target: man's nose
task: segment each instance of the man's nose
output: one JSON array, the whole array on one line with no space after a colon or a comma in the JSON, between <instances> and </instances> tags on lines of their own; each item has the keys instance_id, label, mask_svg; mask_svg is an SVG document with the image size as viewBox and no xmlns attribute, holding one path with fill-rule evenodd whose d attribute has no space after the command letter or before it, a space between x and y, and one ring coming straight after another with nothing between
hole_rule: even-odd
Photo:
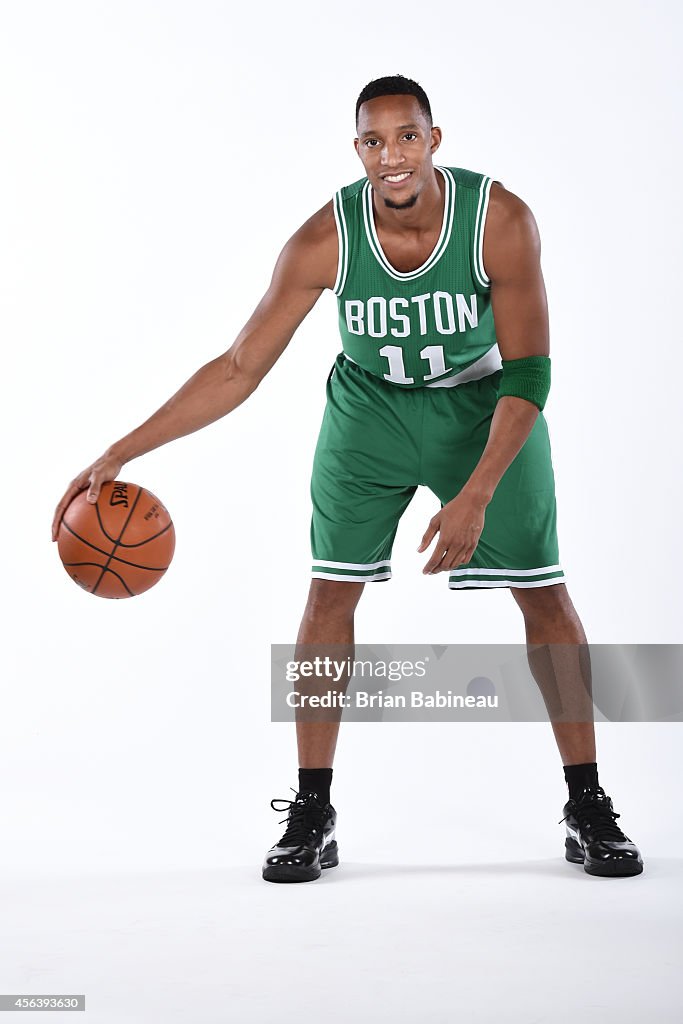
<instances>
[{"instance_id":1,"label":"man's nose","mask_svg":"<svg viewBox=\"0 0 683 1024\"><path fill-rule=\"evenodd\" d=\"M381 164L390 167L397 166L405 160L398 145L393 143L385 143L381 152Z\"/></svg>"}]
</instances>

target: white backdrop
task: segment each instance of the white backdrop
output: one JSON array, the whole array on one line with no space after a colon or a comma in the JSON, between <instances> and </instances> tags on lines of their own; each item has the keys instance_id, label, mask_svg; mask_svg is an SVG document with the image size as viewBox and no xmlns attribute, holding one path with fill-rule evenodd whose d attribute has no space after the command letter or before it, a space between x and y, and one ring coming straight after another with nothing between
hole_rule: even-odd
<instances>
[{"instance_id":1,"label":"white backdrop","mask_svg":"<svg viewBox=\"0 0 683 1024\"><path fill-rule=\"evenodd\" d=\"M155 491L172 511L178 535L175 561L161 585L136 600L113 602L91 598L69 581L48 538L53 508L71 476L161 404L195 369L229 345L265 290L279 249L299 224L362 171L352 145L356 94L370 78L400 72L423 83L445 137L437 161L492 174L529 203L539 221L551 317L552 392L546 409L557 481L560 551L571 594L592 642L680 642L680 343L677 336L681 233L679 173L680 11L676 3L578 2L568 8L533 2L360 4L231 5L218 2L23 2L0 6L1 300L4 378L4 643L0 756L4 822L0 865L28 869L254 864L280 832L267 801L297 782L293 728L269 723L269 643L293 641L309 587L309 469L324 401L324 382L339 345L334 297L326 293L258 392L229 419L127 466L122 475ZM519 831L519 854L559 856L564 781L549 725L354 725L343 729L333 783L349 855L425 859L459 843L457 856L500 856L508 823ZM448 592L445 576L422 578L416 547L437 502L421 491L404 517L394 551L392 582L365 588L356 635L363 642L523 642L523 621L508 591ZM680 830L662 811L677 796L681 762L679 725L613 725L598 728L600 776L645 854L679 854ZM421 800L421 820L442 831L445 847L425 850L420 829L406 828L401 849L375 825L377 790L395 814ZM540 812L519 829L514 790L535 786Z\"/></svg>"}]
</instances>

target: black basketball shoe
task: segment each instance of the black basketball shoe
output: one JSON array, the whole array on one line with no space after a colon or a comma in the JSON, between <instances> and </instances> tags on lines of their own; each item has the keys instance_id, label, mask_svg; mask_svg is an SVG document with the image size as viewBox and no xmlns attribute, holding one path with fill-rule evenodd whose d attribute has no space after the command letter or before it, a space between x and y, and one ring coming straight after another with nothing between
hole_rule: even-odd
<instances>
[{"instance_id":1,"label":"black basketball shoe","mask_svg":"<svg viewBox=\"0 0 683 1024\"><path fill-rule=\"evenodd\" d=\"M614 812L611 799L599 785L596 789L585 788L578 799L570 799L563 808L565 816L561 821L566 821L565 857L568 861L584 865L584 869L588 874L611 877L636 875L643 871L643 862L639 850L614 822L620 815Z\"/></svg>"},{"instance_id":2,"label":"black basketball shoe","mask_svg":"<svg viewBox=\"0 0 683 1024\"><path fill-rule=\"evenodd\" d=\"M296 793L294 801L272 799L271 808L281 812L288 807L287 827L279 843L267 852L263 867L263 879L273 882L304 882L314 880L320 877L322 869L337 866L339 862L335 833L337 814L331 803L324 806L320 804L315 793ZM279 803L285 804L282 808L275 806Z\"/></svg>"}]
</instances>

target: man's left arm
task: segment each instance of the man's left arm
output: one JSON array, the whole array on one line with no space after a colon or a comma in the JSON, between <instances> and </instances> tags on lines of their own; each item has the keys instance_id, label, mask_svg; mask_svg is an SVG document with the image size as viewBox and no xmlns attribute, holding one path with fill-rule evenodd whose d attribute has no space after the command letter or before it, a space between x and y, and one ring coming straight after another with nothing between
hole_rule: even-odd
<instances>
[{"instance_id":1,"label":"man's left arm","mask_svg":"<svg viewBox=\"0 0 683 1024\"><path fill-rule=\"evenodd\" d=\"M499 349L504 362L532 356L549 356L549 330L546 292L540 264L540 239L533 213L520 198L494 182L492 186L483 242L484 266L491 282L491 300ZM538 406L528 399L504 394L499 398L493 415L487 444L477 465L463 489L432 518L418 550L424 552L438 532L437 544L423 571L427 574L449 570L471 559L484 526L485 511L501 478L526 441L540 412Z\"/></svg>"}]
</instances>

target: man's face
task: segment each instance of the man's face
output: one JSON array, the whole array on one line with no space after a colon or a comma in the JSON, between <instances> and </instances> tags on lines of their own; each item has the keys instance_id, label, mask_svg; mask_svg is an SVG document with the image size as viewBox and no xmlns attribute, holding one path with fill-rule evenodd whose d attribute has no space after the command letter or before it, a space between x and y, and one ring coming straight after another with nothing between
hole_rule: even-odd
<instances>
[{"instance_id":1,"label":"man's face","mask_svg":"<svg viewBox=\"0 0 683 1024\"><path fill-rule=\"evenodd\" d=\"M374 98L362 104L359 111L355 146L371 185L386 206L395 209L405 209L414 205L423 187L433 176L432 155L440 145L441 133L439 128L431 128L415 97L407 94Z\"/></svg>"}]
</instances>

